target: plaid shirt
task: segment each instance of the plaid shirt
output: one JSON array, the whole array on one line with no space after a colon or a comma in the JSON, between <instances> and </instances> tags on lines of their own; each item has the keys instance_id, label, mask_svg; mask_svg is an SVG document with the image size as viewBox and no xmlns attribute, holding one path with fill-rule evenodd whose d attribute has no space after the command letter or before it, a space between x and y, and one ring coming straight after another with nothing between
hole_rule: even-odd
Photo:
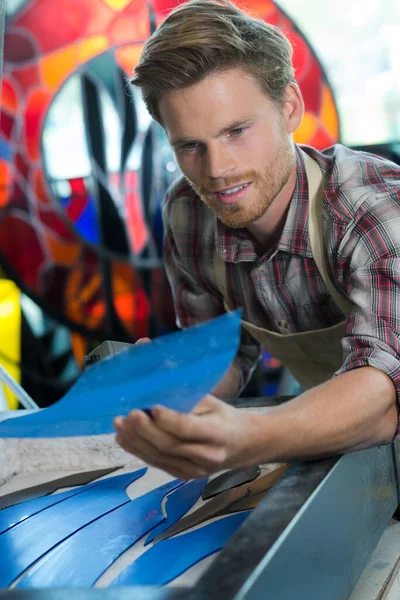
<instances>
[{"instance_id":1,"label":"plaid shirt","mask_svg":"<svg viewBox=\"0 0 400 600\"><path fill-rule=\"evenodd\" d=\"M297 147L297 181L280 240L270 251L259 257L245 229L234 230L223 225L199 198L184 179L180 178L168 192L164 208L166 269L173 293L178 325L183 328L214 318L224 312L223 299L216 285L213 269L213 248L226 263L227 289L231 306L243 307L245 320L268 330L286 334L329 327L346 318L330 296L316 266L311 251L308 228L308 185L301 153ZM337 374L364 366L373 366L387 374L393 380L400 401L400 166L368 153L353 151L336 144L322 153L310 147L301 147L320 164L325 177L323 209L323 236L325 261L329 277L341 294L355 305L346 322L346 335L343 339L343 364ZM242 387L247 383L260 355L260 345L243 329L241 343L235 362L241 377Z\"/></svg>"}]
</instances>

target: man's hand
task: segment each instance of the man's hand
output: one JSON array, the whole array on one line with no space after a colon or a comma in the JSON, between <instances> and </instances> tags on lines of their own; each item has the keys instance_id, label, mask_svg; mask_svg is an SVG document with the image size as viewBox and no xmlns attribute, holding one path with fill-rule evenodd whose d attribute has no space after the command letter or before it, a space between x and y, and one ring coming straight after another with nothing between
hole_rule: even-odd
<instances>
[{"instance_id":1,"label":"man's hand","mask_svg":"<svg viewBox=\"0 0 400 600\"><path fill-rule=\"evenodd\" d=\"M208 394L189 414L180 413L162 406L157 406L152 409L151 416L140 410L133 410L126 418L119 416L113 421L117 432L116 441L122 448L144 460L148 464L164 470L181 479L201 478L221 469L252 464L251 456L245 458L247 445L251 437L254 420L254 415L243 413Z\"/></svg>"}]
</instances>

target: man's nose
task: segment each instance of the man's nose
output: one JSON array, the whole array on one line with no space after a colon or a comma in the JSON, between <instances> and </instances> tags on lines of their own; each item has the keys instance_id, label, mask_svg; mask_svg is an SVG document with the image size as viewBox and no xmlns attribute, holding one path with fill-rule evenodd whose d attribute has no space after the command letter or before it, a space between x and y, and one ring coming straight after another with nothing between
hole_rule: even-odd
<instances>
[{"instance_id":1,"label":"man's nose","mask_svg":"<svg viewBox=\"0 0 400 600\"><path fill-rule=\"evenodd\" d=\"M214 179L225 177L234 171L237 165L234 155L230 149L221 144L209 147L207 149L205 153L205 173L209 178Z\"/></svg>"}]
</instances>

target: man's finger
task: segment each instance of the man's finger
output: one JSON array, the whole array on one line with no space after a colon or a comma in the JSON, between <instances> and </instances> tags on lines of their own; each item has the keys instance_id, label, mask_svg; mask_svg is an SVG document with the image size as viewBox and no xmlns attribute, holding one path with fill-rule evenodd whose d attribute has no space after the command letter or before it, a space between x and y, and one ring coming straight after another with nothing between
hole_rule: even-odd
<instances>
[{"instance_id":1,"label":"man's finger","mask_svg":"<svg viewBox=\"0 0 400 600\"><path fill-rule=\"evenodd\" d=\"M141 338L136 341L135 344L136 345L140 345L148 343L151 343L151 339L146 337L145 338Z\"/></svg>"},{"instance_id":2,"label":"man's finger","mask_svg":"<svg viewBox=\"0 0 400 600\"><path fill-rule=\"evenodd\" d=\"M175 476L186 480L194 478L198 478L207 476L208 472L205 468L192 462L186 458L178 458L161 453L150 443L136 435L135 441L128 435L123 432L119 432L116 437L117 443L126 451L138 457L146 463L156 468L162 469Z\"/></svg>"},{"instance_id":3,"label":"man's finger","mask_svg":"<svg viewBox=\"0 0 400 600\"><path fill-rule=\"evenodd\" d=\"M152 415L156 426L172 435L182 441L209 443L218 445L223 444L224 440L222 431L216 420L211 417L196 415L192 413L182 413L160 406L155 406L152 410Z\"/></svg>"}]
</instances>

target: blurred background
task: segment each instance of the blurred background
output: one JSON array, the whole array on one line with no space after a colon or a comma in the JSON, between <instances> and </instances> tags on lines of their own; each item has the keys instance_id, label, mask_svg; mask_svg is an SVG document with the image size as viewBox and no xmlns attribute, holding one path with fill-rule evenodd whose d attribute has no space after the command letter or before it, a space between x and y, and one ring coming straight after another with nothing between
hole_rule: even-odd
<instances>
[{"instance_id":1,"label":"blurred background","mask_svg":"<svg viewBox=\"0 0 400 600\"><path fill-rule=\"evenodd\" d=\"M175 0L63 0L7 0L5 7L4 50L0 130L0 362L42 408L60 399L80 373L83 356L105 339L133 342L142 336L157 336L175 330L174 310L163 267L161 206L166 189L180 173L161 126L151 120L138 93L127 80L138 60L144 43L161 19L179 2ZM247 0L240 5L285 30L293 44L296 75L305 99L306 114L295 140L322 149L339 141L349 146L378 153L400 164L400 3L396 0L279 0ZM250 396L298 393L299 387L272 356L265 354L244 395ZM0 382L0 407L18 408L17 398Z\"/></svg>"}]
</instances>

